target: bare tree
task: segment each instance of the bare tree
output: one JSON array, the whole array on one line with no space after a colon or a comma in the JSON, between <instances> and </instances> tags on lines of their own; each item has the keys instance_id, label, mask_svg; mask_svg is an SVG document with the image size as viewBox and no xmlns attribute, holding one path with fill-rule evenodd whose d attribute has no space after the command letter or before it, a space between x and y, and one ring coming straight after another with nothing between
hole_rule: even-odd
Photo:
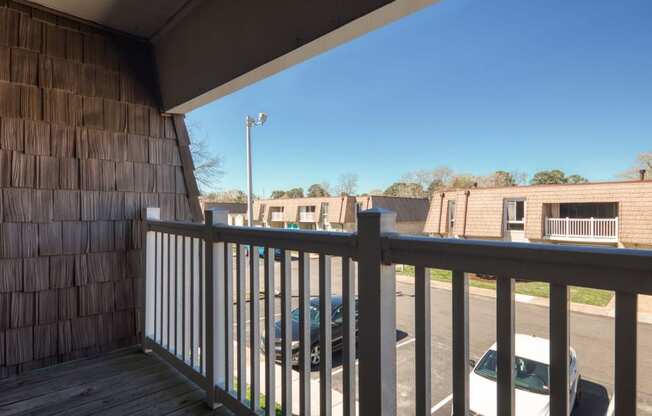
<instances>
[{"instance_id":1,"label":"bare tree","mask_svg":"<svg viewBox=\"0 0 652 416\"><path fill-rule=\"evenodd\" d=\"M347 195L352 196L356 194L358 183L359 176L356 174L351 173L341 174L336 187L337 191L340 195Z\"/></svg>"},{"instance_id":2,"label":"bare tree","mask_svg":"<svg viewBox=\"0 0 652 416\"><path fill-rule=\"evenodd\" d=\"M191 155L195 166L194 174L200 189L203 193L217 189L223 175L223 163L221 157L212 151L208 142L208 137L204 135L199 134L200 129L197 123L188 123L188 129L191 143L190 146Z\"/></svg>"},{"instance_id":3,"label":"bare tree","mask_svg":"<svg viewBox=\"0 0 652 416\"><path fill-rule=\"evenodd\" d=\"M652 172L652 152L643 152L638 154L634 163L631 168L623 172L618 175L622 178L629 179L638 179L640 174L640 170L644 169Z\"/></svg>"},{"instance_id":4,"label":"bare tree","mask_svg":"<svg viewBox=\"0 0 652 416\"><path fill-rule=\"evenodd\" d=\"M449 187L453 179L454 175L453 170L446 166L440 166L429 170L420 170L406 173L401 179L401 182L418 184L429 196L435 191Z\"/></svg>"}]
</instances>

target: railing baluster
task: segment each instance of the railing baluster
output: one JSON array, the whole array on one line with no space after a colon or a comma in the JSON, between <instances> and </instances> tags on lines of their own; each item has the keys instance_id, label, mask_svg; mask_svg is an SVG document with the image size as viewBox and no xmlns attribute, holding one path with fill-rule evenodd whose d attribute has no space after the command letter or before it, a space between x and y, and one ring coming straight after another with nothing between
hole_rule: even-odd
<instances>
[{"instance_id":1,"label":"railing baluster","mask_svg":"<svg viewBox=\"0 0 652 416\"><path fill-rule=\"evenodd\" d=\"M162 344L163 340L163 267L163 234L158 232L157 239L157 325L157 343Z\"/></svg>"},{"instance_id":2,"label":"railing baluster","mask_svg":"<svg viewBox=\"0 0 652 416\"><path fill-rule=\"evenodd\" d=\"M159 297L159 320L158 343L161 345L165 345L164 333L165 325L165 319L163 319L165 315L165 245L165 234L161 233L161 240L159 258Z\"/></svg>"},{"instance_id":3,"label":"railing baluster","mask_svg":"<svg viewBox=\"0 0 652 416\"><path fill-rule=\"evenodd\" d=\"M260 407L260 347L260 315L259 307L260 301L259 258L258 247L250 246L250 355L251 377L251 410L258 411Z\"/></svg>"},{"instance_id":4,"label":"railing baluster","mask_svg":"<svg viewBox=\"0 0 652 416\"><path fill-rule=\"evenodd\" d=\"M331 415L332 405L332 393L331 389L332 379L332 324L331 319L332 315L331 292L331 257L320 253L319 259L320 309L320 416Z\"/></svg>"},{"instance_id":5,"label":"railing baluster","mask_svg":"<svg viewBox=\"0 0 652 416\"><path fill-rule=\"evenodd\" d=\"M637 293L616 292L615 313L615 373L614 402L616 415L636 415L637 409L636 403L637 391L637 327L638 297Z\"/></svg>"},{"instance_id":6,"label":"railing baluster","mask_svg":"<svg viewBox=\"0 0 652 416\"><path fill-rule=\"evenodd\" d=\"M290 415L292 411L292 356L291 343L292 339L291 316L291 257L290 252L286 250L282 250L281 259L281 281L282 303L282 316L281 318L282 326L281 330L282 334L282 375L281 379L282 387L282 410L284 415Z\"/></svg>"},{"instance_id":7,"label":"railing baluster","mask_svg":"<svg viewBox=\"0 0 652 416\"><path fill-rule=\"evenodd\" d=\"M310 381L311 369L311 358L310 353L312 340L310 334L311 325L310 316L310 258L308 253L303 252L299 252L299 285L300 319L299 318L300 337L300 415L311 415Z\"/></svg>"},{"instance_id":8,"label":"railing baluster","mask_svg":"<svg viewBox=\"0 0 652 416\"><path fill-rule=\"evenodd\" d=\"M216 355L216 347L218 343L216 318L218 320L217 307L219 302L218 295L218 285L217 278L219 271L216 274L216 267L218 267L219 260L215 258L216 248L212 239L212 231L213 225L219 221L225 222L226 218L226 212L222 211L214 212L208 209L204 214L206 227L204 239L204 284L206 297L205 302L205 308L203 312L205 316L205 349L202 350L202 356L205 356L204 363L205 363L207 384L208 391L206 397L207 404L212 410L218 406L215 388L217 383L218 367L217 363L220 357Z\"/></svg>"},{"instance_id":9,"label":"railing baluster","mask_svg":"<svg viewBox=\"0 0 652 416\"><path fill-rule=\"evenodd\" d=\"M158 333L159 334L158 328L159 322L159 311L160 305L158 297L159 291L159 271L158 260L159 256L158 249L159 245L158 238L158 233L154 233L154 271L153 275L154 285L154 302L153 313L154 311L153 321L154 325L153 330L153 338L155 342L159 341Z\"/></svg>"},{"instance_id":10,"label":"railing baluster","mask_svg":"<svg viewBox=\"0 0 652 416\"><path fill-rule=\"evenodd\" d=\"M503 416L514 416L514 363L515 343L514 280L508 277L500 276L497 279L497 300L496 298L497 310L496 318L497 326L496 332L497 342L497 414Z\"/></svg>"},{"instance_id":11,"label":"railing baluster","mask_svg":"<svg viewBox=\"0 0 652 416\"><path fill-rule=\"evenodd\" d=\"M187 332L186 320L188 315L187 312L187 298L188 292L186 289L187 284L186 280L187 272L186 274L187 256L186 237L182 235L181 262L181 276L182 298L182 305L181 312L182 310L181 327L181 355L183 362L187 361L187 337L186 330Z\"/></svg>"},{"instance_id":12,"label":"railing baluster","mask_svg":"<svg viewBox=\"0 0 652 416\"><path fill-rule=\"evenodd\" d=\"M143 303L142 335L141 348L145 351L150 351L147 347L147 337L155 339L155 327L156 287L156 233L149 231L147 221L160 219L160 208L145 208L143 211L143 238L141 248L143 252L144 280Z\"/></svg>"},{"instance_id":13,"label":"railing baluster","mask_svg":"<svg viewBox=\"0 0 652 416\"><path fill-rule=\"evenodd\" d=\"M243 404L246 399L247 380L246 377L246 315L246 275L246 259L245 246L241 244L237 244L237 280L236 284L237 300L237 336L238 351L237 388L238 398Z\"/></svg>"},{"instance_id":14,"label":"railing baluster","mask_svg":"<svg viewBox=\"0 0 652 416\"><path fill-rule=\"evenodd\" d=\"M233 361L234 357L233 342L233 328L234 324L233 319L233 243L224 242L224 296L225 334L224 342L225 364L225 388L226 392L231 393L234 389L233 383L234 379L234 366Z\"/></svg>"},{"instance_id":15,"label":"railing baluster","mask_svg":"<svg viewBox=\"0 0 652 416\"><path fill-rule=\"evenodd\" d=\"M183 348L179 348L181 341L181 301L182 303L181 294L181 285L183 281L181 272L182 258L180 240L181 236L175 233L174 240L174 355L178 357L179 355L179 351Z\"/></svg>"},{"instance_id":16,"label":"railing baluster","mask_svg":"<svg viewBox=\"0 0 652 416\"><path fill-rule=\"evenodd\" d=\"M469 410L469 327L468 316L469 300L468 277L464 272L458 271L452 271L452 333L453 355L453 415L467 415Z\"/></svg>"},{"instance_id":17,"label":"railing baluster","mask_svg":"<svg viewBox=\"0 0 652 416\"><path fill-rule=\"evenodd\" d=\"M275 256L274 249L267 247L265 251L264 269L265 277L265 338L266 342L265 347L265 385L266 403L265 416L276 416L275 407L276 402L275 395L275 363L276 359L275 344L275 293L274 276Z\"/></svg>"},{"instance_id":18,"label":"railing baluster","mask_svg":"<svg viewBox=\"0 0 652 416\"><path fill-rule=\"evenodd\" d=\"M191 367L195 368L195 357L196 353L195 344L195 297L196 299L195 290L195 263L194 259L195 255L194 242L194 238L189 239L190 251L189 255L190 269L189 271L190 289L189 293L190 297L190 311L189 309L190 325L189 331L190 333L189 346L190 354L189 358Z\"/></svg>"},{"instance_id":19,"label":"railing baluster","mask_svg":"<svg viewBox=\"0 0 652 416\"><path fill-rule=\"evenodd\" d=\"M568 286L554 283L550 285L550 305L549 309L550 337L550 411L551 415L560 415L567 416L569 412L569 317Z\"/></svg>"},{"instance_id":20,"label":"railing baluster","mask_svg":"<svg viewBox=\"0 0 652 416\"><path fill-rule=\"evenodd\" d=\"M168 351L170 351L172 347L172 246L171 242L172 234L168 234L168 259L167 263L168 269L168 275L167 282L168 294L167 307L168 311L167 316L167 339L166 346Z\"/></svg>"},{"instance_id":21,"label":"railing baluster","mask_svg":"<svg viewBox=\"0 0 652 416\"><path fill-rule=\"evenodd\" d=\"M199 346L200 350L199 359L199 368L201 374L205 374L205 368L206 344L205 346L206 332L205 301L205 280L205 265L204 261L205 243L203 239L198 239L198 251L199 273L198 277L199 281L199 301L200 301L198 313L200 322L199 329Z\"/></svg>"},{"instance_id":22,"label":"railing baluster","mask_svg":"<svg viewBox=\"0 0 652 416\"><path fill-rule=\"evenodd\" d=\"M342 291L344 311L343 318L343 323L344 327L343 336L343 398L344 416L356 416L356 410L356 345L357 321L356 319L355 280L355 270L352 260L347 256L342 259Z\"/></svg>"},{"instance_id":23,"label":"railing baluster","mask_svg":"<svg viewBox=\"0 0 652 416\"><path fill-rule=\"evenodd\" d=\"M431 416L431 339L430 284L430 276L426 276L426 269L422 266L415 266L415 330L416 338L415 359L416 413L418 415L424 415Z\"/></svg>"}]
</instances>

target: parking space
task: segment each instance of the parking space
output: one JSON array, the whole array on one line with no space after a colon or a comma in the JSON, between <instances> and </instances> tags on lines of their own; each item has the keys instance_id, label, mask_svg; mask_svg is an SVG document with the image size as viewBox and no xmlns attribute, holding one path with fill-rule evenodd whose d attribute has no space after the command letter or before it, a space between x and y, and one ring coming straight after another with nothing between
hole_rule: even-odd
<instances>
[{"instance_id":1,"label":"parking space","mask_svg":"<svg viewBox=\"0 0 652 416\"><path fill-rule=\"evenodd\" d=\"M614 364L613 349L614 319L572 312L571 319L571 344L577 353L582 382L583 399L573 412L575 416L605 414L612 392L613 368ZM434 415L450 415L451 409L451 296L448 290L431 288L431 319L432 407ZM398 414L413 414L415 399L414 376L415 372L414 307L414 285L397 282L396 292L397 316L397 398ZM470 357L477 360L495 341L495 298L471 296L469 312L470 320ZM652 356L643 352L652 350L652 326L641 323L639 331L639 391L639 415L652 415ZM548 309L540 306L518 303L516 307L516 332L548 338ZM341 354L336 352L333 358L333 368L332 383L335 390L342 392L342 377ZM338 259L333 259L332 270L333 294L341 294L341 265ZM318 296L318 259L311 259L311 295ZM298 261L292 261L293 285L292 307L298 306ZM280 299L276 299L276 312L280 313ZM319 371L313 371L311 378L319 379ZM280 270L276 263L277 278Z\"/></svg>"}]
</instances>

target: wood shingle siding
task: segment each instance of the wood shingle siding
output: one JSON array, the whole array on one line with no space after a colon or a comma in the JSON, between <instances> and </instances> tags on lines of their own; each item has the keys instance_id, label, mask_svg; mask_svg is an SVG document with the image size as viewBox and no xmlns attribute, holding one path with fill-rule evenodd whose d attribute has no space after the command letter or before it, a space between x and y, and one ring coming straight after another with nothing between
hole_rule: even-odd
<instances>
[{"instance_id":1,"label":"wood shingle siding","mask_svg":"<svg viewBox=\"0 0 652 416\"><path fill-rule=\"evenodd\" d=\"M183 116L161 115L149 46L137 40L122 38L24 4L0 1L0 378L29 369L80 357L119 345L130 345L138 335L135 320L142 305L139 289L142 278L141 236L143 207L161 207L165 219L201 220L187 132Z\"/></svg>"},{"instance_id":2,"label":"wood shingle siding","mask_svg":"<svg viewBox=\"0 0 652 416\"><path fill-rule=\"evenodd\" d=\"M49 257L45 256L43 257L31 257L23 259L23 283L24 285L23 290L27 292L36 292L46 290L49 288Z\"/></svg>"},{"instance_id":3,"label":"wood shingle siding","mask_svg":"<svg viewBox=\"0 0 652 416\"><path fill-rule=\"evenodd\" d=\"M11 50L11 81L15 83L36 85L38 81L38 54L28 50L13 48Z\"/></svg>"},{"instance_id":4,"label":"wood shingle siding","mask_svg":"<svg viewBox=\"0 0 652 416\"><path fill-rule=\"evenodd\" d=\"M50 146L51 140L50 124L37 121L25 121L24 126L24 152L28 154L49 156L51 150Z\"/></svg>"}]
</instances>

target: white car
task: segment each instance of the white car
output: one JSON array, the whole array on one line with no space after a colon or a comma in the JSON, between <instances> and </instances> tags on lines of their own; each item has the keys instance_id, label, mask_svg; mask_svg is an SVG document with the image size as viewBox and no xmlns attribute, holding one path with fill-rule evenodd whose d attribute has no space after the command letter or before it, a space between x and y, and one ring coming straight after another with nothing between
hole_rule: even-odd
<instances>
[{"instance_id":1,"label":"white car","mask_svg":"<svg viewBox=\"0 0 652 416\"><path fill-rule=\"evenodd\" d=\"M550 415L549 404L549 340L529 335L515 334L515 416L546 416ZM496 416L497 411L496 394L496 378L497 360L496 343L489 348L476 364L472 362L473 368L470 375L470 414L478 416ZM579 387L580 377L577 365L577 358L574 349L570 348L569 378L570 384L570 409L574 406L580 395Z\"/></svg>"}]
</instances>

